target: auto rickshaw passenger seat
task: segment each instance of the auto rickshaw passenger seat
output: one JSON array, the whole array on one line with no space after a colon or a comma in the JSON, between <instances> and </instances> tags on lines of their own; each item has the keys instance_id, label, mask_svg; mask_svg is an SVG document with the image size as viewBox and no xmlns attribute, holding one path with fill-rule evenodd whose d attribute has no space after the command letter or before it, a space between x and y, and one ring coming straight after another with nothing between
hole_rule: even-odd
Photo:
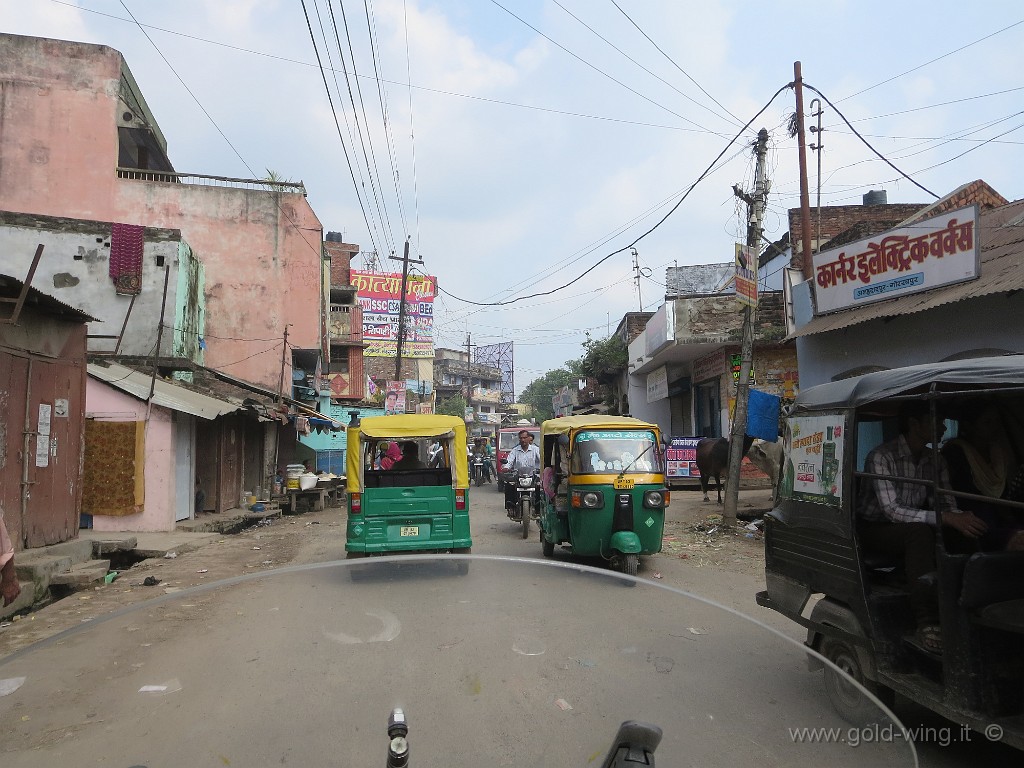
<instances>
[{"instance_id":1,"label":"auto rickshaw passenger seat","mask_svg":"<svg viewBox=\"0 0 1024 768\"><path fill-rule=\"evenodd\" d=\"M960 605L971 612L973 620L984 625L1024 634L1024 552L993 552L989 553L976 553L968 558L963 574L960 601Z\"/></svg>"}]
</instances>

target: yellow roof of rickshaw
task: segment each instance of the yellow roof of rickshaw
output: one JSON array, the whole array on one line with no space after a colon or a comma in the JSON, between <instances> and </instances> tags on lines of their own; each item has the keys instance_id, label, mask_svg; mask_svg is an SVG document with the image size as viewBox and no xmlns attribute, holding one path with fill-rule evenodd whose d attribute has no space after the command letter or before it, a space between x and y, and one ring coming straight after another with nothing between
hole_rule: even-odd
<instances>
[{"instance_id":1,"label":"yellow roof of rickshaw","mask_svg":"<svg viewBox=\"0 0 1024 768\"><path fill-rule=\"evenodd\" d=\"M571 430L584 428L591 429L647 429L660 430L657 425L639 420L631 417L622 417L603 415L581 415L556 418L544 421L541 426L542 436L557 434L568 434Z\"/></svg>"},{"instance_id":2,"label":"yellow roof of rickshaw","mask_svg":"<svg viewBox=\"0 0 1024 768\"><path fill-rule=\"evenodd\" d=\"M397 414L382 416L366 417L361 420L358 429L365 436L377 438L396 438L438 437L460 429L465 431L465 421L459 417L434 414Z\"/></svg>"}]
</instances>

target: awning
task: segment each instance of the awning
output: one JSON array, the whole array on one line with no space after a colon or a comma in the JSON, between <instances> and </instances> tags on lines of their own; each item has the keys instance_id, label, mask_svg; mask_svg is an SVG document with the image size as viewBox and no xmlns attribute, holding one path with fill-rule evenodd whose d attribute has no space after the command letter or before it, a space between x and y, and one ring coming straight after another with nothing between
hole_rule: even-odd
<instances>
[{"instance_id":1,"label":"awning","mask_svg":"<svg viewBox=\"0 0 1024 768\"><path fill-rule=\"evenodd\" d=\"M151 374L140 371L113 363L104 365L93 363L87 365L88 375L143 401L148 400L151 386L153 386L153 403L162 407L210 420L222 415L242 410L243 405L205 395L167 381L158 377L154 382Z\"/></svg>"},{"instance_id":2,"label":"awning","mask_svg":"<svg viewBox=\"0 0 1024 768\"><path fill-rule=\"evenodd\" d=\"M240 379L236 378L217 370L209 368L203 368L202 370L217 379L260 395L272 401L278 399L296 409L297 413L292 415L312 417L329 423L329 428L336 431L341 431L345 429L345 425L340 421L333 419L298 401L275 392L259 385Z\"/></svg>"}]
</instances>

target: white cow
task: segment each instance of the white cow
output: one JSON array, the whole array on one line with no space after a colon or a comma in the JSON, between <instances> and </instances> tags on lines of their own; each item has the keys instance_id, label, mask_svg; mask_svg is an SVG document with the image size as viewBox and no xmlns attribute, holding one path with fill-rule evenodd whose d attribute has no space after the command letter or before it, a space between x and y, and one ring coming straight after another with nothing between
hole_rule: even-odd
<instances>
[{"instance_id":1,"label":"white cow","mask_svg":"<svg viewBox=\"0 0 1024 768\"><path fill-rule=\"evenodd\" d=\"M770 478L772 483L772 499L775 500L783 452L781 441L772 442L756 439L746 454L750 461Z\"/></svg>"}]
</instances>

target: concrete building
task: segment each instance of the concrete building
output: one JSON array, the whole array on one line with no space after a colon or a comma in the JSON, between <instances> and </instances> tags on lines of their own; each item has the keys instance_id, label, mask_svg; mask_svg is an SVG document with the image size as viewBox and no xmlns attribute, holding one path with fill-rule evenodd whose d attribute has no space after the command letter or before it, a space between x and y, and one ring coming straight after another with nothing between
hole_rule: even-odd
<instances>
[{"instance_id":1,"label":"concrete building","mask_svg":"<svg viewBox=\"0 0 1024 768\"><path fill-rule=\"evenodd\" d=\"M727 435L738 377L742 312L736 301L732 275L734 267L731 263L668 268L665 280L670 292L661 308L647 322L643 332L629 343L629 415L657 423L668 435L717 437ZM752 387L786 399L795 397L799 385L795 348L781 344L785 334L785 317L782 291L761 292L754 320L754 347Z\"/></svg>"},{"instance_id":2,"label":"concrete building","mask_svg":"<svg viewBox=\"0 0 1024 768\"><path fill-rule=\"evenodd\" d=\"M344 243L341 235L336 232L327 232L324 245L330 261L330 310L328 318L329 361L324 378L332 400L337 403L356 403L364 398L366 389L363 353L362 322L362 311L356 297L357 292L351 281L351 259L359 253L359 245Z\"/></svg>"},{"instance_id":3,"label":"concrete building","mask_svg":"<svg viewBox=\"0 0 1024 768\"><path fill-rule=\"evenodd\" d=\"M123 358L175 360L203 364L205 340L205 269L177 230L146 227L141 232L140 274L137 287L129 292L119 292L108 265L111 249L112 223L0 211L0 247L7 268L26 275L37 245L45 247L34 276L35 285L44 285L61 301L97 319L89 323L88 346L89 354L115 354ZM163 304L164 328L161 335L158 328ZM166 293L164 297L165 270L169 270Z\"/></svg>"},{"instance_id":4,"label":"concrete building","mask_svg":"<svg viewBox=\"0 0 1024 768\"><path fill-rule=\"evenodd\" d=\"M77 537L79 508L82 496L81 467L85 404L86 352L86 324L92 318L11 276L0 275L0 510L16 550L59 543Z\"/></svg>"},{"instance_id":5,"label":"concrete building","mask_svg":"<svg viewBox=\"0 0 1024 768\"><path fill-rule=\"evenodd\" d=\"M0 36L0 124L0 166L4 177L18 182L0 184L0 210L178 230L205 266L206 326L205 364L267 387L279 388L283 335L287 326L289 345L327 354L328 262L323 258L322 227L308 203L301 183L237 179L176 171L169 158L166 141L122 54L106 46L4 34ZM292 359L285 355L286 380L290 380Z\"/></svg>"},{"instance_id":6,"label":"concrete building","mask_svg":"<svg viewBox=\"0 0 1024 768\"><path fill-rule=\"evenodd\" d=\"M466 419L470 436L494 436L501 425L502 402L501 395L502 372L499 368L470 362L468 353L461 350L436 348L434 360L434 387L438 404L453 397L462 396L467 402Z\"/></svg>"}]
</instances>

